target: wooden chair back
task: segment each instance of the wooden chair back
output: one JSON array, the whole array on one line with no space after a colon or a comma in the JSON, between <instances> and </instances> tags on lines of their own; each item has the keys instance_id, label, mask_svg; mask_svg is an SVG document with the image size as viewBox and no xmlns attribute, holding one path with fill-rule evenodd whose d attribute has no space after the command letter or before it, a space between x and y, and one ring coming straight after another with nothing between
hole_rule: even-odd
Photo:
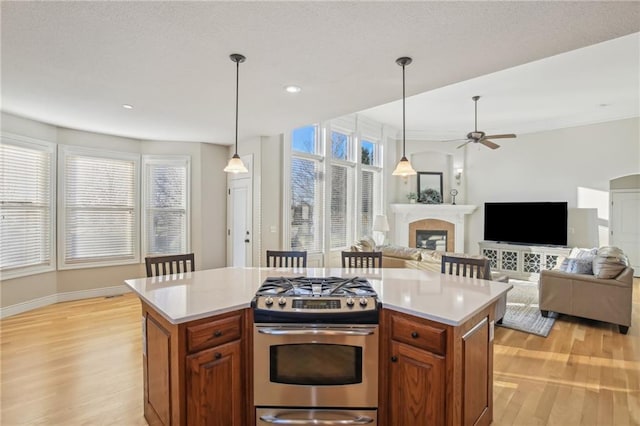
<instances>
[{"instance_id":1,"label":"wooden chair back","mask_svg":"<svg viewBox=\"0 0 640 426\"><path fill-rule=\"evenodd\" d=\"M267 267L307 267L307 251L285 251L267 250Z\"/></svg>"},{"instance_id":2,"label":"wooden chair back","mask_svg":"<svg viewBox=\"0 0 640 426\"><path fill-rule=\"evenodd\" d=\"M480 259L478 258L472 258L443 255L441 259L441 272L444 273L454 275L461 275L465 277L484 279L491 279L490 274L490 264L488 259L484 258Z\"/></svg>"},{"instance_id":3,"label":"wooden chair back","mask_svg":"<svg viewBox=\"0 0 640 426\"><path fill-rule=\"evenodd\" d=\"M146 257L145 260L147 277L149 277L174 274L186 272L193 272L195 269L194 253L189 253L187 254L183 254L160 256L154 256Z\"/></svg>"},{"instance_id":4,"label":"wooden chair back","mask_svg":"<svg viewBox=\"0 0 640 426\"><path fill-rule=\"evenodd\" d=\"M343 251L341 254L343 268L382 268L382 252L359 252Z\"/></svg>"}]
</instances>

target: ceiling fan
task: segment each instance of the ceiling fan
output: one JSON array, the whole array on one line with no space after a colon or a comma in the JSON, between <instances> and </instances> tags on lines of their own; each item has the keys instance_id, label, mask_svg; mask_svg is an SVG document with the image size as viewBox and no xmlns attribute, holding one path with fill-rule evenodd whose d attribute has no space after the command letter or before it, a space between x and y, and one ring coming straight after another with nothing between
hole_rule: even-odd
<instances>
[{"instance_id":1,"label":"ceiling fan","mask_svg":"<svg viewBox=\"0 0 640 426\"><path fill-rule=\"evenodd\" d=\"M509 134L487 135L482 131L477 131L477 102L480 98L480 96L473 96L472 99L475 104L475 130L467 134L466 138L467 138L466 142L456 148L461 148L471 142L475 143L479 143L484 145L492 149L496 149L501 146L488 139L507 138L516 138L516 134Z\"/></svg>"}]
</instances>

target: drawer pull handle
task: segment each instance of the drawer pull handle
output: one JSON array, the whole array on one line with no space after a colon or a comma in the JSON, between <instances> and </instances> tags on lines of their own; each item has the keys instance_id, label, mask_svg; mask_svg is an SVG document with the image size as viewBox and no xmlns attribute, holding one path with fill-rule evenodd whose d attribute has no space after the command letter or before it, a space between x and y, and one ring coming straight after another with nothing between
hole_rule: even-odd
<instances>
[{"instance_id":1,"label":"drawer pull handle","mask_svg":"<svg viewBox=\"0 0 640 426\"><path fill-rule=\"evenodd\" d=\"M214 354L214 358L217 359L221 359L222 355L220 352L217 352Z\"/></svg>"},{"instance_id":2,"label":"drawer pull handle","mask_svg":"<svg viewBox=\"0 0 640 426\"><path fill-rule=\"evenodd\" d=\"M396 356L392 356L391 359L392 362L397 362L398 358Z\"/></svg>"},{"instance_id":3,"label":"drawer pull handle","mask_svg":"<svg viewBox=\"0 0 640 426\"><path fill-rule=\"evenodd\" d=\"M411 337L414 338L414 339L419 337L419 334L415 331L414 331L411 333Z\"/></svg>"},{"instance_id":4,"label":"drawer pull handle","mask_svg":"<svg viewBox=\"0 0 640 426\"><path fill-rule=\"evenodd\" d=\"M214 337L218 337L222 336L222 331L218 330L216 330L213 335Z\"/></svg>"}]
</instances>

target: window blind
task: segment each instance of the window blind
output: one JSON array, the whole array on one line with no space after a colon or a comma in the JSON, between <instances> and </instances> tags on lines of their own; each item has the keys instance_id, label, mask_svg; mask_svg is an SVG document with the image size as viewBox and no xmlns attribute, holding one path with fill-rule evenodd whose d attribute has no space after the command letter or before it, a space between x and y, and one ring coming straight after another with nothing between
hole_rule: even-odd
<instances>
[{"instance_id":1,"label":"window blind","mask_svg":"<svg viewBox=\"0 0 640 426\"><path fill-rule=\"evenodd\" d=\"M54 215L53 204L54 194L55 144L35 143L14 140L3 137L0 147L0 269L4 276L17 276L29 273L41 272L54 269L53 226Z\"/></svg>"},{"instance_id":2,"label":"window blind","mask_svg":"<svg viewBox=\"0 0 640 426\"><path fill-rule=\"evenodd\" d=\"M349 190L348 185L349 181L348 176L349 171L346 166L331 165L331 184L330 207L330 248L344 248L347 244L348 225L350 221L348 217L348 211L349 201L348 203Z\"/></svg>"},{"instance_id":3,"label":"window blind","mask_svg":"<svg viewBox=\"0 0 640 426\"><path fill-rule=\"evenodd\" d=\"M371 236L374 217L374 201L375 197L374 188L374 172L367 170L361 170L361 194L360 231L360 236Z\"/></svg>"},{"instance_id":4,"label":"window blind","mask_svg":"<svg viewBox=\"0 0 640 426\"><path fill-rule=\"evenodd\" d=\"M188 226L189 160L182 161L157 159L146 157L144 167L145 171L144 180L144 207L145 211L144 224L145 254L172 254L188 252Z\"/></svg>"},{"instance_id":5,"label":"window blind","mask_svg":"<svg viewBox=\"0 0 640 426\"><path fill-rule=\"evenodd\" d=\"M138 156L115 155L112 157L105 153L96 155L80 153L65 149L63 157L64 163L63 188L64 218L63 223L64 237L62 263L61 267L77 264L88 266L126 261L137 261L138 255L137 210L136 205Z\"/></svg>"},{"instance_id":6,"label":"window blind","mask_svg":"<svg viewBox=\"0 0 640 426\"><path fill-rule=\"evenodd\" d=\"M322 252L322 197L320 165L320 160L293 157L291 161L291 246L292 250L305 250L311 252Z\"/></svg>"}]
</instances>

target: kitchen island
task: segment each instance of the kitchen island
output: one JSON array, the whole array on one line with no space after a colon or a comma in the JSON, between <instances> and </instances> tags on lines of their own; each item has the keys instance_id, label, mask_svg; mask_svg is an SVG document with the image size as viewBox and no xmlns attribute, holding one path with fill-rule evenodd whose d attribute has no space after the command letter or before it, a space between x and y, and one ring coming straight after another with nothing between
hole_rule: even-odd
<instances>
[{"instance_id":1,"label":"kitchen island","mask_svg":"<svg viewBox=\"0 0 640 426\"><path fill-rule=\"evenodd\" d=\"M197 424L256 425L253 401L253 315L249 305L257 290L267 277L289 276L366 278L374 288L382 305L380 320L378 425L469 424L489 424L492 419L492 376L494 307L496 302L512 286L504 283L453 276L426 271L406 269L353 270L332 268L281 269L277 268L221 268L190 273L124 281L141 299L143 311L144 415L150 424L193 425Z\"/></svg>"}]
</instances>

